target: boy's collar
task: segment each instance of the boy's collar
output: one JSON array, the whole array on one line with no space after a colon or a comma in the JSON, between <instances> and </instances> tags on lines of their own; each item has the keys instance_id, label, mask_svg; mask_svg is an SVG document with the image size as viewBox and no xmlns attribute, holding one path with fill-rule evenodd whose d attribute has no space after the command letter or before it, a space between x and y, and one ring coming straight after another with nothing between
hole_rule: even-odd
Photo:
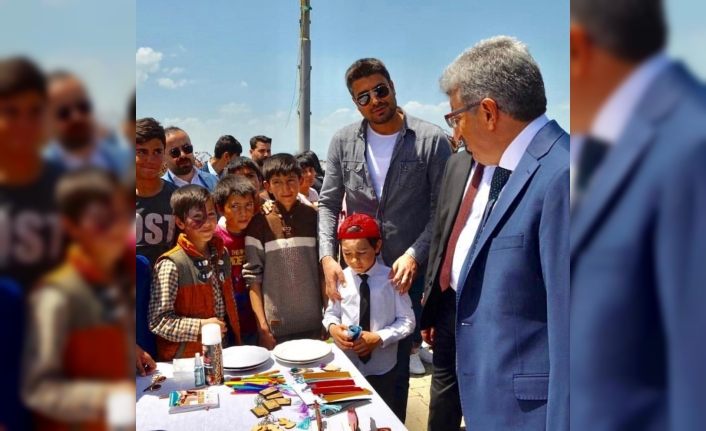
<instances>
[{"instance_id":1,"label":"boy's collar","mask_svg":"<svg viewBox=\"0 0 706 431\"><path fill-rule=\"evenodd\" d=\"M294 211L300 203L298 199L297 198L289 211L287 211L283 205L279 202L275 200L275 206L277 210L280 214L288 214Z\"/></svg>"},{"instance_id":2,"label":"boy's collar","mask_svg":"<svg viewBox=\"0 0 706 431\"><path fill-rule=\"evenodd\" d=\"M105 271L98 267L91 257L79 246L77 244L73 244L68 247L67 256L68 262L77 270L84 279L90 283L98 284L110 282L111 275L106 273Z\"/></svg>"},{"instance_id":3,"label":"boy's collar","mask_svg":"<svg viewBox=\"0 0 706 431\"><path fill-rule=\"evenodd\" d=\"M189 256L194 257L207 258L197 248L195 244L187 238L187 236L182 232L177 239L177 243ZM214 246L219 254L222 249L224 245L222 239L215 234L208 243L209 246Z\"/></svg>"}]
</instances>

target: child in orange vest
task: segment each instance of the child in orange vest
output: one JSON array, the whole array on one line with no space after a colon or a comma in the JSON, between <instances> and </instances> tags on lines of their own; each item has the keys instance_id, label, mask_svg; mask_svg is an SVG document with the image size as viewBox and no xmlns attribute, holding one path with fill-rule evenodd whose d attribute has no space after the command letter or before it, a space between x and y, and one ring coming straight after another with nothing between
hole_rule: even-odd
<instances>
[{"instance_id":1,"label":"child in orange vest","mask_svg":"<svg viewBox=\"0 0 706 431\"><path fill-rule=\"evenodd\" d=\"M173 192L170 203L175 216L176 225L182 232L179 236L175 247L160 257L155 266L149 309L149 327L156 337L158 360L169 361L178 358L192 357L202 350L200 333L203 325L216 322L221 326L225 342L229 331L236 344L241 344L237 310L233 294L230 259L222 240L214 235L217 224L217 215L214 201L209 191L199 185L187 185Z\"/></svg>"},{"instance_id":2,"label":"child in orange vest","mask_svg":"<svg viewBox=\"0 0 706 431\"><path fill-rule=\"evenodd\" d=\"M113 175L96 168L88 168L66 174L57 184L57 200L62 224L71 241L65 261L42 279L30 296L29 325L25 347L22 395L27 406L34 412L37 429L67 430L72 429L106 430L105 410L108 397L119 392L134 393L134 305L133 299L134 247L128 248L133 217L126 193Z\"/></svg>"}]
</instances>

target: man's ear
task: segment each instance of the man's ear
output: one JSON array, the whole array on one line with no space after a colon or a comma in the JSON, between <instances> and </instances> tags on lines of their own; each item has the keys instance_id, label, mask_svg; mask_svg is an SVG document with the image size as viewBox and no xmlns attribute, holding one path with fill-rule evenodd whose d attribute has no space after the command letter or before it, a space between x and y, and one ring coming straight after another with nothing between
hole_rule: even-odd
<instances>
[{"instance_id":1,"label":"man's ear","mask_svg":"<svg viewBox=\"0 0 706 431\"><path fill-rule=\"evenodd\" d=\"M178 228L182 231L186 230L185 229L185 223L179 216L175 216L175 223Z\"/></svg>"},{"instance_id":2,"label":"man's ear","mask_svg":"<svg viewBox=\"0 0 706 431\"><path fill-rule=\"evenodd\" d=\"M570 76L580 76L586 73L591 59L591 48L592 44L589 36L584 27L579 24L572 22L570 26Z\"/></svg>"},{"instance_id":3,"label":"man's ear","mask_svg":"<svg viewBox=\"0 0 706 431\"><path fill-rule=\"evenodd\" d=\"M498 118L499 110L496 102L492 99L488 98L484 98L480 104L479 110L487 130L491 131L495 130Z\"/></svg>"}]
</instances>

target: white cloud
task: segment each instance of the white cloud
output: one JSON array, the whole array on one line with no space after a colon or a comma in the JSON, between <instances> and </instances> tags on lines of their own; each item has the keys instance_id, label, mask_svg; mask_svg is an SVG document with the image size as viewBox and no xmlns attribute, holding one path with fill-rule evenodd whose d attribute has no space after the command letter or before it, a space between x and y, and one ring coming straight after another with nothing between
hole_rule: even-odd
<instances>
[{"instance_id":1,"label":"white cloud","mask_svg":"<svg viewBox=\"0 0 706 431\"><path fill-rule=\"evenodd\" d=\"M240 84L241 87L246 88L248 87L248 83L245 81L241 81Z\"/></svg>"},{"instance_id":2,"label":"white cloud","mask_svg":"<svg viewBox=\"0 0 706 431\"><path fill-rule=\"evenodd\" d=\"M166 77L162 77L157 80L159 86L165 88L170 89L174 89L182 87L190 83L191 81L185 79L175 80Z\"/></svg>"},{"instance_id":3,"label":"white cloud","mask_svg":"<svg viewBox=\"0 0 706 431\"><path fill-rule=\"evenodd\" d=\"M163 72L168 75L175 75L182 74L185 70L184 68L180 67L174 67L172 68L166 67L162 69L162 73Z\"/></svg>"},{"instance_id":4,"label":"white cloud","mask_svg":"<svg viewBox=\"0 0 706 431\"><path fill-rule=\"evenodd\" d=\"M230 103L223 105L219 108L219 112L222 116L229 117L241 117L250 114L251 110L250 110L249 106L243 103L230 102Z\"/></svg>"},{"instance_id":5,"label":"white cloud","mask_svg":"<svg viewBox=\"0 0 706 431\"><path fill-rule=\"evenodd\" d=\"M137 83L143 83L148 79L150 74L156 73L160 68L160 63L163 57L163 53L156 51L150 47L139 47L136 53L136 75Z\"/></svg>"}]
</instances>

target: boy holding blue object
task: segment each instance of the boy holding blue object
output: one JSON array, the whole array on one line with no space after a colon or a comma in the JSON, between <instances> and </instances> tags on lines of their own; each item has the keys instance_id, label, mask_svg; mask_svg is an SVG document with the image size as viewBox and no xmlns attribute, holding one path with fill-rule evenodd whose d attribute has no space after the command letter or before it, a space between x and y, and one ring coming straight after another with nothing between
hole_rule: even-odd
<instances>
[{"instance_id":1,"label":"boy holding blue object","mask_svg":"<svg viewBox=\"0 0 706 431\"><path fill-rule=\"evenodd\" d=\"M416 324L410 297L407 293L400 295L395 289L388 277L391 269L376 259L382 247L381 235L376 221L372 217L362 214L353 214L342 222L338 231L338 238L341 244L343 256L348 267L343 271L347 288L338 290L342 297L341 301L329 301L324 315L323 324L328 330L338 347L342 349L389 406L394 398L394 388L398 341L411 334ZM360 326L360 333L358 336L355 326Z\"/></svg>"}]
</instances>

